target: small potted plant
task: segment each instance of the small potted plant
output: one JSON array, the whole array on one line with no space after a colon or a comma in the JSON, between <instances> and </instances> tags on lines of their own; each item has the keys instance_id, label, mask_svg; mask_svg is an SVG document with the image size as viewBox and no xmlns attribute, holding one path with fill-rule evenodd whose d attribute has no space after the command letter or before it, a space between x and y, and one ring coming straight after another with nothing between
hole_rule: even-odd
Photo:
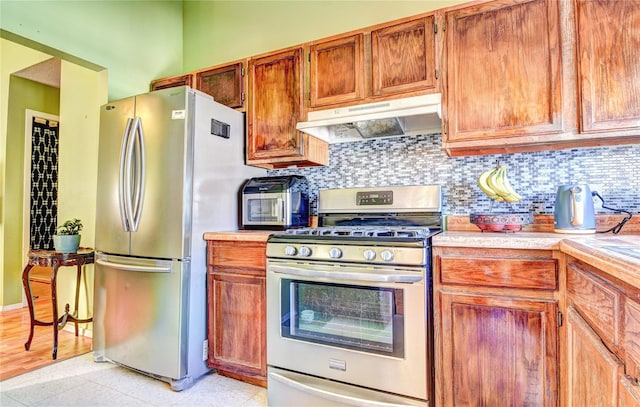
<instances>
[{"instance_id":1,"label":"small potted plant","mask_svg":"<svg viewBox=\"0 0 640 407\"><path fill-rule=\"evenodd\" d=\"M65 221L62 225L57 227L57 233L53 237L54 247L56 251L65 253L72 252L77 252L80 242L81 235L78 233L84 228L80 219L73 219Z\"/></svg>"}]
</instances>

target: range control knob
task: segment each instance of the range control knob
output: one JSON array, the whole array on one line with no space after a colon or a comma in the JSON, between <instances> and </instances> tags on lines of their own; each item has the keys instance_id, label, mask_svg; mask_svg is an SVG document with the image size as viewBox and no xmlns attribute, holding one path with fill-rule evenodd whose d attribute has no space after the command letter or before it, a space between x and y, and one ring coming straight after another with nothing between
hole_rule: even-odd
<instances>
[{"instance_id":1,"label":"range control knob","mask_svg":"<svg viewBox=\"0 0 640 407\"><path fill-rule=\"evenodd\" d=\"M376 257L376 253L374 250L370 249L366 249L363 254L365 259L368 261L371 261L375 259Z\"/></svg>"},{"instance_id":2,"label":"range control knob","mask_svg":"<svg viewBox=\"0 0 640 407\"><path fill-rule=\"evenodd\" d=\"M338 259L342 257L342 253L343 254L341 249L335 247L330 249L329 254L330 258L334 259Z\"/></svg>"},{"instance_id":3,"label":"range control knob","mask_svg":"<svg viewBox=\"0 0 640 407\"><path fill-rule=\"evenodd\" d=\"M381 257L383 261L389 262L394 260L394 253L390 250L383 250L381 253Z\"/></svg>"},{"instance_id":4,"label":"range control knob","mask_svg":"<svg viewBox=\"0 0 640 407\"><path fill-rule=\"evenodd\" d=\"M312 252L310 248L305 246L301 246L299 250L299 255L302 256L306 257L310 256Z\"/></svg>"},{"instance_id":5,"label":"range control knob","mask_svg":"<svg viewBox=\"0 0 640 407\"><path fill-rule=\"evenodd\" d=\"M286 246L284 250L285 255L290 256L295 256L297 252L296 248L293 246Z\"/></svg>"}]
</instances>

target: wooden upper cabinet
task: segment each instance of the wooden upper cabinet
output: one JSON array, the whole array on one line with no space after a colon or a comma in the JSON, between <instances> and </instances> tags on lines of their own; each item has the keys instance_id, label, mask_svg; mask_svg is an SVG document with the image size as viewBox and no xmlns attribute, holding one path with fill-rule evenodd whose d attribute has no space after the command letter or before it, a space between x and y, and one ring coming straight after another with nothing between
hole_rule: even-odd
<instances>
[{"instance_id":1,"label":"wooden upper cabinet","mask_svg":"<svg viewBox=\"0 0 640 407\"><path fill-rule=\"evenodd\" d=\"M383 28L371 32L372 93L376 96L380 96L432 89L436 87L436 67L435 48L434 15Z\"/></svg>"},{"instance_id":2,"label":"wooden upper cabinet","mask_svg":"<svg viewBox=\"0 0 640 407\"><path fill-rule=\"evenodd\" d=\"M495 1L446 12L446 45L447 59L446 102L444 106L447 120L445 142L450 142L502 138L505 143L524 143L528 140L516 140L512 138L563 132L563 103L561 43L558 0L510 0L506 1Z\"/></svg>"},{"instance_id":3,"label":"wooden upper cabinet","mask_svg":"<svg viewBox=\"0 0 640 407\"><path fill-rule=\"evenodd\" d=\"M187 74L158 79L151 82L151 91L185 85L194 88L210 95L219 103L237 109L242 108L244 104L244 69L242 61L222 66L211 67L205 70L192 72Z\"/></svg>"},{"instance_id":4,"label":"wooden upper cabinet","mask_svg":"<svg viewBox=\"0 0 640 407\"><path fill-rule=\"evenodd\" d=\"M196 89L213 96L214 100L224 105L234 108L242 108L244 103L244 88L243 83L244 71L243 62L233 64L197 72L195 76L196 78Z\"/></svg>"},{"instance_id":5,"label":"wooden upper cabinet","mask_svg":"<svg viewBox=\"0 0 640 407\"><path fill-rule=\"evenodd\" d=\"M181 86L185 86L193 87L193 74L187 74L158 79L151 82L150 90L152 91Z\"/></svg>"},{"instance_id":6,"label":"wooden upper cabinet","mask_svg":"<svg viewBox=\"0 0 640 407\"><path fill-rule=\"evenodd\" d=\"M314 107L337 103L358 101L364 97L364 34L357 34L320 43L311 43L310 48L310 106Z\"/></svg>"},{"instance_id":7,"label":"wooden upper cabinet","mask_svg":"<svg viewBox=\"0 0 640 407\"><path fill-rule=\"evenodd\" d=\"M309 87L310 91L309 106L312 110L332 105L341 105L370 102L437 92L436 63L435 15L428 15L417 18L379 25L341 36L336 36L309 43Z\"/></svg>"},{"instance_id":8,"label":"wooden upper cabinet","mask_svg":"<svg viewBox=\"0 0 640 407\"><path fill-rule=\"evenodd\" d=\"M296 124L304 117L305 111L304 107L302 74L303 70L303 48L297 47L254 58L249 60L248 132L247 147L247 164L269 168L286 167L290 165L326 165L328 161L328 145L324 142L297 131Z\"/></svg>"},{"instance_id":9,"label":"wooden upper cabinet","mask_svg":"<svg viewBox=\"0 0 640 407\"><path fill-rule=\"evenodd\" d=\"M603 0L597 1L577 0L577 36L578 88L580 95L581 132L595 132L640 128L640 0Z\"/></svg>"}]
</instances>

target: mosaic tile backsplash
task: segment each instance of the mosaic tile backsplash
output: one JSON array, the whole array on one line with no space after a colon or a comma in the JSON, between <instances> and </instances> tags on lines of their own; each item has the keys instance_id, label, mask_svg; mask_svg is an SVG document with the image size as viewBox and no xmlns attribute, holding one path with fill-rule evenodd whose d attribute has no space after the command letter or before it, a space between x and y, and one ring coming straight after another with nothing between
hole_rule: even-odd
<instances>
[{"instance_id":1,"label":"mosaic tile backsplash","mask_svg":"<svg viewBox=\"0 0 640 407\"><path fill-rule=\"evenodd\" d=\"M317 214L317 202L318 190L323 189L399 185L442 184L444 214L465 214L488 211L492 202L477 186L477 177L484 171L499 163L506 166L508 179L515 190L524 198L516 204L494 203L492 211L531 211L537 214L553 214L557 186L574 182L584 182L603 197L608 207L626 209L635 214L640 213L640 145L571 149L555 151L460 157L448 157L442 148L440 135L418 135L330 145L330 161L327 167L293 168L268 171L269 175L303 175L309 180L311 214ZM616 213L602 208L597 197L594 201L597 213Z\"/></svg>"}]
</instances>

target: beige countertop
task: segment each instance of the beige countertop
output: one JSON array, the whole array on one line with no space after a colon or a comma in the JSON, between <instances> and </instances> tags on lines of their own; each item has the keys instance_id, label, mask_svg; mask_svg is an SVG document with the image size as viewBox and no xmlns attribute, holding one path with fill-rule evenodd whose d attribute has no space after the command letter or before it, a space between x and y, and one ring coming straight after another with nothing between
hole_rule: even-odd
<instances>
[{"instance_id":1,"label":"beige countertop","mask_svg":"<svg viewBox=\"0 0 640 407\"><path fill-rule=\"evenodd\" d=\"M446 231L433 237L433 247L456 247L553 250L559 250L602 270L615 277L640 289L640 234L619 234L621 235L605 234L574 235L544 232L527 232L503 233L472 231ZM271 234L278 233L280 231L250 230L234 230L230 231L205 232L204 240L219 240L265 242Z\"/></svg>"},{"instance_id":2,"label":"beige countertop","mask_svg":"<svg viewBox=\"0 0 640 407\"><path fill-rule=\"evenodd\" d=\"M640 288L640 236L636 235L607 235L594 236L588 239L576 240L563 240L560 245L561 251L587 263L606 272L611 276L630 284L637 288ZM627 251L626 253L618 251L620 250Z\"/></svg>"},{"instance_id":3,"label":"beige countertop","mask_svg":"<svg viewBox=\"0 0 640 407\"><path fill-rule=\"evenodd\" d=\"M439 234L433 237L432 242L433 246L493 248L530 249L558 250L560 241L567 236L555 233L533 232L499 233L495 232L465 231L448 231Z\"/></svg>"},{"instance_id":4,"label":"beige countertop","mask_svg":"<svg viewBox=\"0 0 640 407\"><path fill-rule=\"evenodd\" d=\"M235 230L231 231L204 232L204 240L218 240L241 241L266 242L269 236L275 233L279 233L279 231L263 230Z\"/></svg>"},{"instance_id":5,"label":"beige countertop","mask_svg":"<svg viewBox=\"0 0 640 407\"><path fill-rule=\"evenodd\" d=\"M578 235L538 232L494 233L464 231L447 231L433 237L433 247L456 247L526 249L559 250L602 270L615 277L640 289L640 235L635 234L631 235L596 234ZM617 250L627 251L624 253Z\"/></svg>"}]
</instances>

